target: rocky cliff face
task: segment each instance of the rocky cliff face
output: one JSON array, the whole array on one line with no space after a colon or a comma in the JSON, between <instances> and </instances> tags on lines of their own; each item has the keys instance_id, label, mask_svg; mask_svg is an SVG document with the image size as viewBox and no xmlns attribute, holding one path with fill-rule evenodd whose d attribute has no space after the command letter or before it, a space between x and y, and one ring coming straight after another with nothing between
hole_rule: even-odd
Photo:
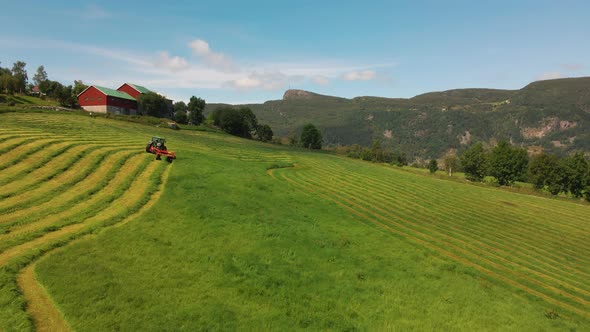
<instances>
[{"instance_id":1,"label":"rocky cliff face","mask_svg":"<svg viewBox=\"0 0 590 332\"><path fill-rule=\"evenodd\" d=\"M285 92L283 96L283 100L296 99L309 99L315 96L317 96L317 94L303 90L291 89Z\"/></svg>"}]
</instances>

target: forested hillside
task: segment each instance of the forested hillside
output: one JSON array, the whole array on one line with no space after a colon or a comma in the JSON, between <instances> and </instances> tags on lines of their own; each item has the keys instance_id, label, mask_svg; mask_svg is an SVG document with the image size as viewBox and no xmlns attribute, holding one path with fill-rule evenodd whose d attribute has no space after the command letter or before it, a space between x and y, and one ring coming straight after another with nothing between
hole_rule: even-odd
<instances>
[{"instance_id":1,"label":"forested hillside","mask_svg":"<svg viewBox=\"0 0 590 332\"><path fill-rule=\"evenodd\" d=\"M382 144L406 152L410 158L420 157L425 158L440 157L453 148L460 152L476 141L492 144L500 140L506 140L534 151L543 151L563 155L573 150L590 151L590 77L581 77L533 82L519 90L463 89L426 93L409 99L372 97L359 97L348 99L322 95L300 90L288 90L282 99L248 105L261 121L270 125L277 136L294 137L306 123L313 122L322 132L327 145L349 145L354 144L369 145L376 139L381 140ZM220 104L210 104L208 110L216 109Z\"/></svg>"}]
</instances>

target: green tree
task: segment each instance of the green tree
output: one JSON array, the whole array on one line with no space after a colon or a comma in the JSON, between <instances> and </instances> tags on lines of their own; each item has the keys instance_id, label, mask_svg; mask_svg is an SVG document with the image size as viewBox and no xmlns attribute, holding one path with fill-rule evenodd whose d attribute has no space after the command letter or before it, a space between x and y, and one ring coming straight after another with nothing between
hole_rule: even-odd
<instances>
[{"instance_id":1,"label":"green tree","mask_svg":"<svg viewBox=\"0 0 590 332\"><path fill-rule=\"evenodd\" d=\"M537 189L547 188L552 195L556 195L563 190L564 190L563 181L564 172L559 158L553 155L541 154L534 157L530 160L528 168L529 180Z\"/></svg>"},{"instance_id":2,"label":"green tree","mask_svg":"<svg viewBox=\"0 0 590 332\"><path fill-rule=\"evenodd\" d=\"M187 112L188 110L188 106L182 101L177 101L179 102L175 102L173 105L174 112L179 112L179 111L183 112Z\"/></svg>"},{"instance_id":3,"label":"green tree","mask_svg":"<svg viewBox=\"0 0 590 332\"><path fill-rule=\"evenodd\" d=\"M257 133L258 139L264 142L268 142L272 140L274 134L271 128L268 124L264 124L257 127Z\"/></svg>"},{"instance_id":4,"label":"green tree","mask_svg":"<svg viewBox=\"0 0 590 332\"><path fill-rule=\"evenodd\" d=\"M243 136L244 137L250 138L255 135L258 128L258 124L257 119L255 115L250 108L246 107L241 107L239 110L242 116L244 123L246 129L247 126L248 133Z\"/></svg>"},{"instance_id":5,"label":"green tree","mask_svg":"<svg viewBox=\"0 0 590 332\"><path fill-rule=\"evenodd\" d=\"M588 161L587 163L582 152L577 152L567 157L562 160L563 174L563 181L564 191L568 191L575 197L582 197L586 184L586 179L589 169Z\"/></svg>"},{"instance_id":6,"label":"green tree","mask_svg":"<svg viewBox=\"0 0 590 332\"><path fill-rule=\"evenodd\" d=\"M247 138L251 138L250 132L251 130L244 118L244 114L240 110L229 107L227 108L219 109L219 125L221 129L228 133L233 135Z\"/></svg>"},{"instance_id":7,"label":"green tree","mask_svg":"<svg viewBox=\"0 0 590 332\"><path fill-rule=\"evenodd\" d=\"M392 157L392 164L400 167L408 165L408 159L406 153L402 151L394 151Z\"/></svg>"},{"instance_id":8,"label":"green tree","mask_svg":"<svg viewBox=\"0 0 590 332\"><path fill-rule=\"evenodd\" d=\"M516 181L524 179L528 165L528 156L526 150L521 148L513 147L506 141L501 141L491 152L489 159L489 167L490 175L494 176L500 185L511 185Z\"/></svg>"},{"instance_id":9,"label":"green tree","mask_svg":"<svg viewBox=\"0 0 590 332\"><path fill-rule=\"evenodd\" d=\"M187 112L185 111L179 110L174 113L174 120L178 123L182 124L186 124L188 123L188 119Z\"/></svg>"},{"instance_id":10,"label":"green tree","mask_svg":"<svg viewBox=\"0 0 590 332\"><path fill-rule=\"evenodd\" d=\"M216 126L220 127L221 121L221 114L223 113L223 109L226 107L218 107L210 113L209 113L208 117L208 121L212 121L210 122L215 126Z\"/></svg>"},{"instance_id":11,"label":"green tree","mask_svg":"<svg viewBox=\"0 0 590 332\"><path fill-rule=\"evenodd\" d=\"M310 149L321 149L323 141L320 131L311 123L304 126L302 132L301 136L300 141L303 147Z\"/></svg>"},{"instance_id":12,"label":"green tree","mask_svg":"<svg viewBox=\"0 0 590 332\"><path fill-rule=\"evenodd\" d=\"M37 71L33 78L34 84L38 86L43 82L48 80L48 76L46 71L45 70L43 65L42 65L37 68Z\"/></svg>"},{"instance_id":13,"label":"green tree","mask_svg":"<svg viewBox=\"0 0 590 332\"><path fill-rule=\"evenodd\" d=\"M142 114L155 117L166 117L168 114L168 105L165 97L153 92L143 93L138 96L137 100L140 111L141 110Z\"/></svg>"},{"instance_id":14,"label":"green tree","mask_svg":"<svg viewBox=\"0 0 590 332\"><path fill-rule=\"evenodd\" d=\"M47 80L42 82L39 86L40 91L45 94L52 97L57 98L57 94L60 93L63 86L62 84L56 81Z\"/></svg>"},{"instance_id":15,"label":"green tree","mask_svg":"<svg viewBox=\"0 0 590 332\"><path fill-rule=\"evenodd\" d=\"M438 163L436 159L431 159L429 163L429 167L428 167L431 174L435 173L438 169Z\"/></svg>"},{"instance_id":16,"label":"green tree","mask_svg":"<svg viewBox=\"0 0 590 332\"><path fill-rule=\"evenodd\" d=\"M0 91L2 91L6 93L11 94L15 93L18 89L19 85L19 83L18 79L11 74L9 73L10 74L6 74L0 75Z\"/></svg>"},{"instance_id":17,"label":"green tree","mask_svg":"<svg viewBox=\"0 0 590 332\"><path fill-rule=\"evenodd\" d=\"M82 92L89 87L87 86L89 85L84 84L82 80L75 80L74 82L73 93L76 97Z\"/></svg>"},{"instance_id":18,"label":"green tree","mask_svg":"<svg viewBox=\"0 0 590 332\"><path fill-rule=\"evenodd\" d=\"M17 89L15 89L21 93L23 93L26 87L28 80L28 76L25 67L26 67L26 63L22 61L18 61L13 64L12 70L12 74L14 78L15 77L17 81Z\"/></svg>"},{"instance_id":19,"label":"green tree","mask_svg":"<svg viewBox=\"0 0 590 332\"><path fill-rule=\"evenodd\" d=\"M360 159L361 159L365 161L373 161L374 156L372 150L366 147L363 147L360 153Z\"/></svg>"},{"instance_id":20,"label":"green tree","mask_svg":"<svg viewBox=\"0 0 590 332\"><path fill-rule=\"evenodd\" d=\"M76 97L73 93L73 88L70 84L69 86L64 86L58 83L58 86L54 92L53 95L61 105L65 107L74 108L78 107L78 102Z\"/></svg>"},{"instance_id":21,"label":"green tree","mask_svg":"<svg viewBox=\"0 0 590 332\"><path fill-rule=\"evenodd\" d=\"M481 142L479 142L474 144L467 150L462 154L460 161L466 176L466 178L472 181L482 181L486 173L486 165L487 161L486 155Z\"/></svg>"},{"instance_id":22,"label":"green tree","mask_svg":"<svg viewBox=\"0 0 590 332\"><path fill-rule=\"evenodd\" d=\"M194 125L199 125L204 121L203 110L205 109L206 103L203 99L193 96L192 95L187 106L188 116L188 123Z\"/></svg>"}]
</instances>

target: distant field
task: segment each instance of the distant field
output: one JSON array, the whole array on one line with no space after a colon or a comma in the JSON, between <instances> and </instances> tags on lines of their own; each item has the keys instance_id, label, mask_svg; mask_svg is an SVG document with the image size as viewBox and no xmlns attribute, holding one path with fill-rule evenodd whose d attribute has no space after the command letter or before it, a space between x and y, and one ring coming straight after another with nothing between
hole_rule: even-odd
<instances>
[{"instance_id":1,"label":"distant field","mask_svg":"<svg viewBox=\"0 0 590 332\"><path fill-rule=\"evenodd\" d=\"M59 103L57 101L46 98L42 99L38 97L17 94L13 95L0 94L0 105L5 104L13 103L17 106L59 106Z\"/></svg>"},{"instance_id":2,"label":"distant field","mask_svg":"<svg viewBox=\"0 0 590 332\"><path fill-rule=\"evenodd\" d=\"M85 331L136 330L290 330L306 328L316 330L590 330L590 206L462 184L323 153L314 153L244 140L217 133L170 130L114 120L59 113L0 113L0 136L2 140L0 166L0 330L20 330L56 326ZM153 161L153 156L142 152L148 137L162 134L179 157L173 164Z\"/></svg>"}]
</instances>

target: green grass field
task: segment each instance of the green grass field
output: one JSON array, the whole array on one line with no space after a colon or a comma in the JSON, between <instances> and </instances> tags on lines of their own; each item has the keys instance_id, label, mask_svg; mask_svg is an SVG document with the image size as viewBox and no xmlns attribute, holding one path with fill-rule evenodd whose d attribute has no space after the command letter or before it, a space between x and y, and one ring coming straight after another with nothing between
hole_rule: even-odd
<instances>
[{"instance_id":1,"label":"green grass field","mask_svg":"<svg viewBox=\"0 0 590 332\"><path fill-rule=\"evenodd\" d=\"M58 102L52 99L46 98L41 98L34 96L30 96L22 94L8 95L0 93L0 105L5 104L13 104L16 106L59 106Z\"/></svg>"},{"instance_id":2,"label":"green grass field","mask_svg":"<svg viewBox=\"0 0 590 332\"><path fill-rule=\"evenodd\" d=\"M323 153L303 151L249 141L214 132L170 130L138 124L65 113L8 113L0 114L0 136L2 140L0 166L0 330L14 331L60 327L83 331L140 330L365 330L555 330L590 330L590 206L455 182ZM152 135L164 135L179 158L170 165L142 151Z\"/></svg>"}]
</instances>

